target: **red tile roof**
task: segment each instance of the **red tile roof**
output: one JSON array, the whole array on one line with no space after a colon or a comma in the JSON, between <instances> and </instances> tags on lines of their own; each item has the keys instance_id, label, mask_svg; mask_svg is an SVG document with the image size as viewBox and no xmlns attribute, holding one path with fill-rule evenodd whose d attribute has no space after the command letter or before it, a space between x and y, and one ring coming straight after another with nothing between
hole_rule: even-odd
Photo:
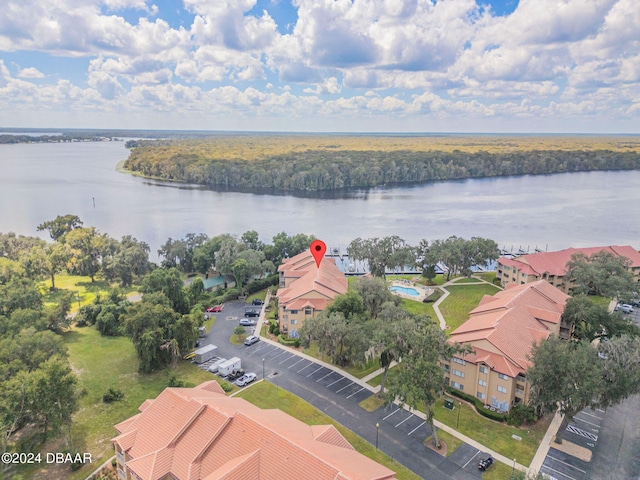
<instances>
[{"instance_id":1,"label":"red tile roof","mask_svg":"<svg viewBox=\"0 0 640 480\"><path fill-rule=\"evenodd\" d=\"M278 270L287 278L295 278L287 288L279 288L276 294L279 304L290 310L304 308L307 302L317 310L324 310L329 302L338 295L346 293L348 288L346 276L336 267L334 259L324 258L318 268L309 250L284 261ZM321 298L308 298L311 296L316 296ZM300 302L303 298L305 302Z\"/></svg>"},{"instance_id":2,"label":"red tile roof","mask_svg":"<svg viewBox=\"0 0 640 480\"><path fill-rule=\"evenodd\" d=\"M520 373L524 373L531 364L528 358L533 343L546 338L552 333L558 333L559 323L568 296L544 280L520 285L513 285L491 297L485 296L476 308L470 312L470 319L451 333L450 341L458 343L470 343L476 352L463 358L474 363L483 361L496 371L513 377Z\"/></svg>"},{"instance_id":3,"label":"red tile roof","mask_svg":"<svg viewBox=\"0 0 640 480\"><path fill-rule=\"evenodd\" d=\"M566 274L566 266L574 254L581 253L588 257L598 252L605 251L617 256L623 256L627 258L631 261L631 267L640 267L640 253L631 246L602 246L604 247L570 248L554 252L543 252L525 255L515 258L501 257L497 262L503 265L513 267L528 275L536 275L540 276L544 273L556 276L562 276Z\"/></svg>"},{"instance_id":4,"label":"red tile roof","mask_svg":"<svg viewBox=\"0 0 640 480\"><path fill-rule=\"evenodd\" d=\"M195 388L167 388L154 400L148 402L145 411L115 426L121 434L111 440L133 458L126 462L128 468L142 479L161 479L167 475L186 480L191 479L214 480L224 479L293 480L305 479L330 480L339 479L350 480L395 479L394 472L355 451L342 435L331 425L309 426L277 410L263 410L240 398L229 398L208 382Z\"/></svg>"}]
</instances>

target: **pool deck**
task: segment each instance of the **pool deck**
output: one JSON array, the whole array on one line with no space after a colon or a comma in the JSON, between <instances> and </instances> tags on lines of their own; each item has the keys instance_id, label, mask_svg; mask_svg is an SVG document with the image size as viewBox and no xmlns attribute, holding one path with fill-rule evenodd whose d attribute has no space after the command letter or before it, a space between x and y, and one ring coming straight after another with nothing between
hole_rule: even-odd
<instances>
[{"instance_id":1,"label":"pool deck","mask_svg":"<svg viewBox=\"0 0 640 480\"><path fill-rule=\"evenodd\" d=\"M400 297L416 301L421 302L426 298L433 293L432 289L419 284L416 284L408 280L394 280L390 286L390 287L397 286L395 287L411 288L415 289L418 293L418 295L411 295L400 292L394 291L390 291L394 294Z\"/></svg>"}]
</instances>

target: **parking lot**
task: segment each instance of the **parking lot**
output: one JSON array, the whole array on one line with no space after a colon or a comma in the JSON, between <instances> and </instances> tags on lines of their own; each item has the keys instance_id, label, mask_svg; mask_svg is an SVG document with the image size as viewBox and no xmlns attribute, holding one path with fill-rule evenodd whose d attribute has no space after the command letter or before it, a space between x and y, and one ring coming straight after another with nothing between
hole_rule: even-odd
<instances>
[{"instance_id":1,"label":"parking lot","mask_svg":"<svg viewBox=\"0 0 640 480\"><path fill-rule=\"evenodd\" d=\"M481 478L477 466L477 450L465 444L456 452L451 460L426 447L423 442L430 434L429 428L419 416L393 405L368 412L358 405L361 401L374 394L373 388L363 385L315 360L302 357L291 349L262 340L251 346L234 345L229 342L235 328L244 314L244 309L252 306L241 302L228 302L217 316L214 326L201 341L201 345L214 344L218 347L218 356L228 358L235 356L240 357L244 371L256 373L259 380L263 378L297 395L373 444L378 443L380 449L424 478L432 480L445 480L452 479L467 480ZM247 334L254 334L254 327L246 327Z\"/></svg>"},{"instance_id":2,"label":"parking lot","mask_svg":"<svg viewBox=\"0 0 640 480\"><path fill-rule=\"evenodd\" d=\"M563 437L566 442L570 442L582 448L585 454L588 453L589 458L580 459L578 455L573 455L555 447L553 442L542 466L541 472L558 480L579 480L585 478L592 478L592 470L591 457L596 449L602 423L606 412L600 409L594 410L587 408L578 413L566 428Z\"/></svg>"}]
</instances>

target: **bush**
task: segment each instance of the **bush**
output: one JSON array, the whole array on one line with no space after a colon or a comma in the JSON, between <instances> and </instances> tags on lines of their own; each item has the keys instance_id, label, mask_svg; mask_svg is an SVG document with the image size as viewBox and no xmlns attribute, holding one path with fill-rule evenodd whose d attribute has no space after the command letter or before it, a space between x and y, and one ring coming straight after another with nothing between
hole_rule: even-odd
<instances>
[{"instance_id":1,"label":"bush","mask_svg":"<svg viewBox=\"0 0 640 480\"><path fill-rule=\"evenodd\" d=\"M507 417L507 423L510 425L519 426L523 424L532 424L537 421L537 417L536 412L534 407L522 404L523 403L517 403L511 408Z\"/></svg>"},{"instance_id":2,"label":"bush","mask_svg":"<svg viewBox=\"0 0 640 480\"><path fill-rule=\"evenodd\" d=\"M473 396L460 391L460 390L453 388L449 388L448 392L452 395L471 403L475 406L478 413L492 420L500 422L504 422L507 416L506 414L501 414L497 412L492 411L484 407L484 404L480 400Z\"/></svg>"},{"instance_id":3,"label":"bush","mask_svg":"<svg viewBox=\"0 0 640 480\"><path fill-rule=\"evenodd\" d=\"M497 277L492 280L492 283L497 286L501 286L501 279Z\"/></svg>"},{"instance_id":4,"label":"bush","mask_svg":"<svg viewBox=\"0 0 640 480\"><path fill-rule=\"evenodd\" d=\"M168 377L168 387L175 388L182 388L186 386L184 381L179 379L178 380L177 373L174 371L170 371Z\"/></svg>"},{"instance_id":5,"label":"bush","mask_svg":"<svg viewBox=\"0 0 640 480\"><path fill-rule=\"evenodd\" d=\"M294 346L297 339L292 339L285 337L281 334L279 334L278 337L278 342L284 345L289 346ZM299 345L299 341L298 339L298 343Z\"/></svg>"},{"instance_id":6,"label":"bush","mask_svg":"<svg viewBox=\"0 0 640 480\"><path fill-rule=\"evenodd\" d=\"M255 280L246 285L245 289L248 294L252 294L259 291L264 289L278 284L279 274L273 274L266 278L262 279Z\"/></svg>"},{"instance_id":7,"label":"bush","mask_svg":"<svg viewBox=\"0 0 640 480\"><path fill-rule=\"evenodd\" d=\"M117 462L116 458L113 458L111 461L112 468L113 467L115 468L117 464Z\"/></svg>"},{"instance_id":8,"label":"bush","mask_svg":"<svg viewBox=\"0 0 640 480\"><path fill-rule=\"evenodd\" d=\"M112 388L108 388L110 389L103 395L103 402L106 403L111 403L115 401L118 401L124 398L124 394L121 390L117 390Z\"/></svg>"},{"instance_id":9,"label":"bush","mask_svg":"<svg viewBox=\"0 0 640 480\"><path fill-rule=\"evenodd\" d=\"M278 326L276 325L272 332L270 332L274 335L278 336L280 335L280 331Z\"/></svg>"},{"instance_id":10,"label":"bush","mask_svg":"<svg viewBox=\"0 0 640 480\"><path fill-rule=\"evenodd\" d=\"M237 288L232 288L227 290L221 298L221 301L224 302L235 300L237 300L241 293L239 289Z\"/></svg>"},{"instance_id":11,"label":"bush","mask_svg":"<svg viewBox=\"0 0 640 480\"><path fill-rule=\"evenodd\" d=\"M299 338L295 338L294 341L294 346L295 348L299 348L300 346L300 342Z\"/></svg>"},{"instance_id":12,"label":"bush","mask_svg":"<svg viewBox=\"0 0 640 480\"><path fill-rule=\"evenodd\" d=\"M233 386L229 383L225 381L226 382L221 382L220 384L222 388L226 393L230 392L233 388Z\"/></svg>"}]
</instances>

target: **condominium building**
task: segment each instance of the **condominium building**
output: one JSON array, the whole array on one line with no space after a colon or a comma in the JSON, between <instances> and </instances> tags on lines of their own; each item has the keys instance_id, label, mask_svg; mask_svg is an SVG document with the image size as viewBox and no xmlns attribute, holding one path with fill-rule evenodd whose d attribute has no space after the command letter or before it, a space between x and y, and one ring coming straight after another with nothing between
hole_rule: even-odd
<instances>
[{"instance_id":1,"label":"condominium building","mask_svg":"<svg viewBox=\"0 0 640 480\"><path fill-rule=\"evenodd\" d=\"M278 302L278 318L280 331L287 334L291 337L298 337L298 331L307 319L312 318L324 310L336 296L346 293L348 288L346 276L337 268L334 259L325 257L318 268L310 250L306 251L288 259L284 259L278 269L279 277L279 288L276 295Z\"/></svg>"},{"instance_id":2,"label":"condominium building","mask_svg":"<svg viewBox=\"0 0 640 480\"><path fill-rule=\"evenodd\" d=\"M111 440L115 447L118 475L123 480L300 480L382 480L395 478L394 472L357 452L332 424L310 426L278 410L263 410L240 398L228 398L214 380L193 388L166 388L155 400L147 400L139 407L140 413L115 426L120 435Z\"/></svg>"},{"instance_id":3,"label":"condominium building","mask_svg":"<svg viewBox=\"0 0 640 480\"><path fill-rule=\"evenodd\" d=\"M605 247L570 248L554 252L541 252L519 256L515 258L505 257L498 258L497 275L503 287L509 284L523 284L543 280L567 293L572 286L566 280L566 266L572 260L572 255L580 253L588 257L596 253L604 251L616 256L625 257L630 261L629 270L633 273L635 282L640 282L640 253L631 246L603 246Z\"/></svg>"},{"instance_id":4,"label":"condominium building","mask_svg":"<svg viewBox=\"0 0 640 480\"><path fill-rule=\"evenodd\" d=\"M470 312L468 320L451 333L449 342L472 345L473 353L455 356L452 361L443 363L449 385L481 400L486 406L501 411L507 411L516 403L529 401L530 389L525 373L531 364L529 357L533 344L541 341L552 335L568 336L567 326L561 324L561 318L566 302L570 297L543 279L535 282L522 285L508 285L506 289L492 296L485 295L477 307Z\"/></svg>"}]
</instances>

